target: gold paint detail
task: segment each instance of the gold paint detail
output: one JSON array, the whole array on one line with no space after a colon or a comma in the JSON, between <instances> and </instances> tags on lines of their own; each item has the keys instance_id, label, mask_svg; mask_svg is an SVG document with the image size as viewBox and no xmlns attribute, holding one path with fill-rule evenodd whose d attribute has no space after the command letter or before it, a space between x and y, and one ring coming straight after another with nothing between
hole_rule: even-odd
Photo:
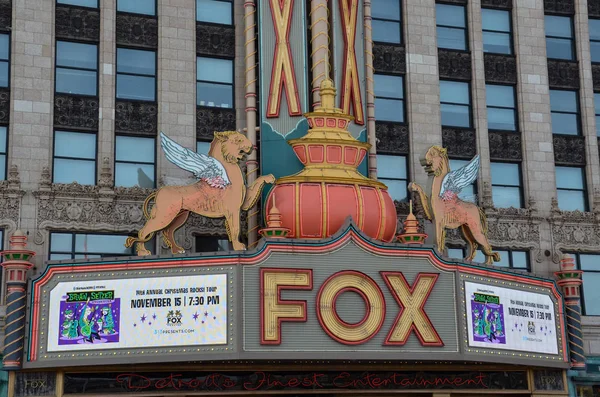
<instances>
[{"instance_id":1,"label":"gold paint detail","mask_svg":"<svg viewBox=\"0 0 600 397\"><path fill-rule=\"evenodd\" d=\"M384 235L385 231L386 221L386 207L383 195L380 189L376 189L379 199L379 200L381 207L380 229L378 235L378 239L382 239Z\"/></svg>"},{"instance_id":2,"label":"gold paint detail","mask_svg":"<svg viewBox=\"0 0 600 397\"><path fill-rule=\"evenodd\" d=\"M364 117L361 94L361 89L358 72L355 50L356 31L358 22L357 17L359 2L358 0L340 0L343 22L342 24L345 28L344 32L346 45L345 48L343 76L343 92L341 102L341 107L345 113L349 113L351 107L354 108L356 123L360 125L364 125Z\"/></svg>"},{"instance_id":3,"label":"gold paint detail","mask_svg":"<svg viewBox=\"0 0 600 397\"><path fill-rule=\"evenodd\" d=\"M364 213L362 192L360 186L361 185L355 184L355 188L357 196L358 204L358 228L362 230L364 223Z\"/></svg>"},{"instance_id":4,"label":"gold paint detail","mask_svg":"<svg viewBox=\"0 0 600 397\"><path fill-rule=\"evenodd\" d=\"M322 224L322 231L321 235L324 239L328 234L327 232L328 218L327 203L328 205L327 198L327 192L326 185L325 183L321 183L322 203L322 217L323 215Z\"/></svg>"},{"instance_id":5,"label":"gold paint detail","mask_svg":"<svg viewBox=\"0 0 600 397\"><path fill-rule=\"evenodd\" d=\"M299 235L300 237L300 219L301 221L300 214L300 183L296 181L295 186L295 198L296 196L295 205L295 215L296 219L295 226L295 236L297 239Z\"/></svg>"}]
</instances>

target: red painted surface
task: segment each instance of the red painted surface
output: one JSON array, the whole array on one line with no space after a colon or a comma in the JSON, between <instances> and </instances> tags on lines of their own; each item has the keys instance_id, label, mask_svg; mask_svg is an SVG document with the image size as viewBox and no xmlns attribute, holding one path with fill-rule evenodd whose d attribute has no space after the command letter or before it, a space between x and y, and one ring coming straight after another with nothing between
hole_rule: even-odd
<instances>
[{"instance_id":1,"label":"red painted surface","mask_svg":"<svg viewBox=\"0 0 600 397\"><path fill-rule=\"evenodd\" d=\"M294 151L299 160L305 165L307 163L307 159L306 150L304 146L298 145L293 148Z\"/></svg>"},{"instance_id":2,"label":"red painted surface","mask_svg":"<svg viewBox=\"0 0 600 397\"><path fill-rule=\"evenodd\" d=\"M357 162L358 149L353 147L345 147L345 154L344 163L348 165L358 165Z\"/></svg>"},{"instance_id":3,"label":"red painted surface","mask_svg":"<svg viewBox=\"0 0 600 397\"><path fill-rule=\"evenodd\" d=\"M320 163L324 162L324 146L322 145L310 145L308 146L309 158L312 163Z\"/></svg>"},{"instance_id":4,"label":"red painted surface","mask_svg":"<svg viewBox=\"0 0 600 397\"><path fill-rule=\"evenodd\" d=\"M299 184L300 194L299 212L300 214L300 233L303 238L317 238L323 235L323 218L322 205L318 205L322 202L322 191L321 184L313 183ZM282 215L282 226L288 228L286 218L296 218L295 211L286 215ZM277 201L280 196L277 192ZM294 230L291 229L293 234Z\"/></svg>"},{"instance_id":5,"label":"red painted surface","mask_svg":"<svg viewBox=\"0 0 600 397\"><path fill-rule=\"evenodd\" d=\"M348 185L326 185L327 201L333 203L337 203L334 205L330 205L327 217L327 229L326 231L328 235L333 235L339 230L348 215L352 216L357 222L359 217L358 204L359 204L357 191L354 186Z\"/></svg>"},{"instance_id":6,"label":"red painted surface","mask_svg":"<svg viewBox=\"0 0 600 397\"><path fill-rule=\"evenodd\" d=\"M327 146L327 163L340 164L342 161L342 147L340 146Z\"/></svg>"}]
</instances>

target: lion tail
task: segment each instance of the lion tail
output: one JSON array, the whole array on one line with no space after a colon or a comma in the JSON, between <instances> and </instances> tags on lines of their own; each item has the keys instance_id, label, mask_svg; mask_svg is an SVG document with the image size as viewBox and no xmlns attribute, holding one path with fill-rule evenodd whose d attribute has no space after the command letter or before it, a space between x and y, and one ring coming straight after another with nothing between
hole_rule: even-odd
<instances>
[{"instance_id":1,"label":"lion tail","mask_svg":"<svg viewBox=\"0 0 600 397\"><path fill-rule=\"evenodd\" d=\"M139 242L144 243L150 240L154 236L155 232L152 232L143 240L138 237L127 237L125 244L125 247L128 248L132 247L134 243ZM143 204L142 209L144 215L146 219L150 219L150 213L148 209L149 204L151 200L155 198L158 192L153 192L146 198Z\"/></svg>"},{"instance_id":2,"label":"lion tail","mask_svg":"<svg viewBox=\"0 0 600 397\"><path fill-rule=\"evenodd\" d=\"M143 204L142 210L143 210L144 215L148 220L150 217L150 213L148 209L149 204L151 200L155 198L157 194L157 192L153 192L146 198Z\"/></svg>"},{"instance_id":3,"label":"lion tail","mask_svg":"<svg viewBox=\"0 0 600 397\"><path fill-rule=\"evenodd\" d=\"M487 217L484 211L479 207L477 207L479 212L482 230L482 233L487 237L488 230L488 226Z\"/></svg>"}]
</instances>

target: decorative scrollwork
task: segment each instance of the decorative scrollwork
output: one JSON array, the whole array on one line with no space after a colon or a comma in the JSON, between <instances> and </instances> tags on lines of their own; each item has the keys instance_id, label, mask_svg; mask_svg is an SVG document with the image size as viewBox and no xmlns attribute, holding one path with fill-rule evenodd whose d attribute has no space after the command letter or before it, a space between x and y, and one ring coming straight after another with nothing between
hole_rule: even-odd
<instances>
[{"instance_id":1,"label":"decorative scrollwork","mask_svg":"<svg viewBox=\"0 0 600 397\"><path fill-rule=\"evenodd\" d=\"M20 179L18 169L16 165L10 165L8 172L8 179L0 181L0 226L5 227L6 228L6 232L10 234L15 231L17 226L20 222L22 198L26 191L21 190Z\"/></svg>"},{"instance_id":2,"label":"decorative scrollwork","mask_svg":"<svg viewBox=\"0 0 600 397\"><path fill-rule=\"evenodd\" d=\"M592 67L593 87L594 91L600 91L600 64L594 64L593 62Z\"/></svg>"},{"instance_id":3,"label":"decorative scrollwork","mask_svg":"<svg viewBox=\"0 0 600 397\"><path fill-rule=\"evenodd\" d=\"M231 57L235 57L235 27L225 26L208 25L198 22L196 24L196 51L198 54L213 55Z\"/></svg>"},{"instance_id":4,"label":"decorative scrollwork","mask_svg":"<svg viewBox=\"0 0 600 397\"><path fill-rule=\"evenodd\" d=\"M98 9L68 6L68 5L57 4L56 9L55 26L57 38L74 39L82 40L99 41L100 37L100 12Z\"/></svg>"},{"instance_id":5,"label":"decorative scrollwork","mask_svg":"<svg viewBox=\"0 0 600 397\"><path fill-rule=\"evenodd\" d=\"M386 122L376 121L376 128L377 151L382 153L386 152L391 153L404 154L408 154L409 150L409 134L407 125L390 122Z\"/></svg>"},{"instance_id":6,"label":"decorative scrollwork","mask_svg":"<svg viewBox=\"0 0 600 397\"><path fill-rule=\"evenodd\" d=\"M10 120L10 89L6 88L0 88L0 124L8 124Z\"/></svg>"},{"instance_id":7,"label":"decorative scrollwork","mask_svg":"<svg viewBox=\"0 0 600 397\"><path fill-rule=\"evenodd\" d=\"M521 135L517 132L489 131L489 136L490 158L496 160L522 160L522 156Z\"/></svg>"},{"instance_id":8,"label":"decorative scrollwork","mask_svg":"<svg viewBox=\"0 0 600 397\"><path fill-rule=\"evenodd\" d=\"M600 18L600 0L588 0L588 16L591 18Z\"/></svg>"},{"instance_id":9,"label":"decorative scrollwork","mask_svg":"<svg viewBox=\"0 0 600 397\"><path fill-rule=\"evenodd\" d=\"M197 138L213 139L215 131L234 130L236 129L236 117L234 109L226 108L206 107L198 106L197 109L196 119L197 123L196 124Z\"/></svg>"},{"instance_id":10,"label":"decorative scrollwork","mask_svg":"<svg viewBox=\"0 0 600 397\"><path fill-rule=\"evenodd\" d=\"M575 7L574 0L544 0L544 11L549 12L570 15L575 15Z\"/></svg>"},{"instance_id":11,"label":"decorative scrollwork","mask_svg":"<svg viewBox=\"0 0 600 397\"><path fill-rule=\"evenodd\" d=\"M474 129L470 129L451 127L442 127L442 138L443 146L447 148L447 152L450 157L471 159L476 153L476 135Z\"/></svg>"},{"instance_id":12,"label":"decorative scrollwork","mask_svg":"<svg viewBox=\"0 0 600 397\"><path fill-rule=\"evenodd\" d=\"M145 102L116 100L115 123L115 128L116 132L135 133L155 136L157 132L157 117L158 111L156 103L150 102Z\"/></svg>"},{"instance_id":13,"label":"decorative scrollwork","mask_svg":"<svg viewBox=\"0 0 600 397\"><path fill-rule=\"evenodd\" d=\"M443 78L449 78L467 80L471 80L472 76L471 67L471 54L468 52L439 49L438 54L439 75Z\"/></svg>"},{"instance_id":14,"label":"decorative scrollwork","mask_svg":"<svg viewBox=\"0 0 600 397\"><path fill-rule=\"evenodd\" d=\"M548 75L550 87L574 89L579 89L579 69L577 61L572 61L548 59Z\"/></svg>"},{"instance_id":15,"label":"decorative scrollwork","mask_svg":"<svg viewBox=\"0 0 600 397\"><path fill-rule=\"evenodd\" d=\"M512 0L482 0L481 5L482 7L491 8L508 9L512 9L513 3L512 5Z\"/></svg>"},{"instance_id":16,"label":"decorative scrollwork","mask_svg":"<svg viewBox=\"0 0 600 397\"><path fill-rule=\"evenodd\" d=\"M553 134L554 156L556 164L569 165L577 165L582 166L586 164L585 155L585 139L583 136L563 135Z\"/></svg>"},{"instance_id":17,"label":"decorative scrollwork","mask_svg":"<svg viewBox=\"0 0 600 397\"><path fill-rule=\"evenodd\" d=\"M485 76L486 82L492 82L513 84L517 84L517 77L516 58L511 55L507 55L484 53Z\"/></svg>"},{"instance_id":18,"label":"decorative scrollwork","mask_svg":"<svg viewBox=\"0 0 600 397\"><path fill-rule=\"evenodd\" d=\"M54 104L54 125L56 126L90 130L97 130L99 121L99 102L97 98L93 97L88 97L60 94L56 94Z\"/></svg>"},{"instance_id":19,"label":"decorative scrollwork","mask_svg":"<svg viewBox=\"0 0 600 397\"><path fill-rule=\"evenodd\" d=\"M0 0L0 31L6 31L10 32L12 25L12 0Z\"/></svg>"},{"instance_id":20,"label":"decorative scrollwork","mask_svg":"<svg viewBox=\"0 0 600 397\"><path fill-rule=\"evenodd\" d=\"M373 63L374 69L378 72L382 72L398 74L402 74L406 73L406 61L405 48L402 46L379 43L374 43L373 48Z\"/></svg>"},{"instance_id":21,"label":"decorative scrollwork","mask_svg":"<svg viewBox=\"0 0 600 397\"><path fill-rule=\"evenodd\" d=\"M128 45L152 48L157 48L158 44L158 22L156 18L151 16L144 16L137 14L133 14L118 12L117 14L116 29L116 40L118 45Z\"/></svg>"}]
</instances>

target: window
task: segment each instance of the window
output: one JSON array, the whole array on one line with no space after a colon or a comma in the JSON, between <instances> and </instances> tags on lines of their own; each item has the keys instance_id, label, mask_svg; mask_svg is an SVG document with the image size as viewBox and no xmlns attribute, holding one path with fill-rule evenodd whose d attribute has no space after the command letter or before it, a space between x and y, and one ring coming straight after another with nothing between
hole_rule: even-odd
<instances>
[{"instance_id":1,"label":"window","mask_svg":"<svg viewBox=\"0 0 600 397\"><path fill-rule=\"evenodd\" d=\"M221 24L232 25L232 2L227 0L196 0L196 20L200 22L204 22Z\"/></svg>"},{"instance_id":2,"label":"window","mask_svg":"<svg viewBox=\"0 0 600 397\"><path fill-rule=\"evenodd\" d=\"M565 16L561 16L545 15L545 29L547 56L548 58L557 59L574 60L573 29L571 17Z\"/></svg>"},{"instance_id":3,"label":"window","mask_svg":"<svg viewBox=\"0 0 600 397\"><path fill-rule=\"evenodd\" d=\"M551 88L550 93L551 116L552 132L555 134L576 135L580 135L579 112L579 104L578 102L577 91L553 90Z\"/></svg>"},{"instance_id":4,"label":"window","mask_svg":"<svg viewBox=\"0 0 600 397\"><path fill-rule=\"evenodd\" d=\"M510 12L505 10L499 10L482 8L483 48L484 52L502 54L512 54L512 46L511 29Z\"/></svg>"},{"instance_id":5,"label":"window","mask_svg":"<svg viewBox=\"0 0 600 397\"><path fill-rule=\"evenodd\" d=\"M440 80L440 93L441 115L441 125L446 126L463 127L467 128L471 127L470 102L470 90L469 83L463 82L448 81Z\"/></svg>"},{"instance_id":6,"label":"window","mask_svg":"<svg viewBox=\"0 0 600 397\"><path fill-rule=\"evenodd\" d=\"M564 211L572 211L576 210L585 211L587 210L586 186L585 181L585 173L583 168L556 166L556 175L557 199L559 208Z\"/></svg>"},{"instance_id":7,"label":"window","mask_svg":"<svg viewBox=\"0 0 600 397\"><path fill-rule=\"evenodd\" d=\"M208 154L210 147L210 142L206 141L197 141L197 153L208 155Z\"/></svg>"},{"instance_id":8,"label":"window","mask_svg":"<svg viewBox=\"0 0 600 397\"><path fill-rule=\"evenodd\" d=\"M405 156L391 155L379 155L377 157L378 179L383 183L387 185L389 194L393 200L402 202L407 200L407 187L408 181L407 162Z\"/></svg>"},{"instance_id":9,"label":"window","mask_svg":"<svg viewBox=\"0 0 600 397\"><path fill-rule=\"evenodd\" d=\"M201 57L197 57L197 105L203 106L229 108L233 108L233 61L229 59L222 59Z\"/></svg>"},{"instance_id":10,"label":"window","mask_svg":"<svg viewBox=\"0 0 600 397\"><path fill-rule=\"evenodd\" d=\"M529 256L527 251L498 250L494 248L494 251L498 252L500 256L500 262L494 262L494 266L514 269L530 271ZM449 258L462 259L466 257L467 252L465 248L447 248ZM480 249L478 250L473 261L479 263L485 263L485 256Z\"/></svg>"},{"instance_id":11,"label":"window","mask_svg":"<svg viewBox=\"0 0 600 397\"><path fill-rule=\"evenodd\" d=\"M115 185L118 186L130 187L137 186L144 188L155 188L155 139L151 138L127 136L116 136Z\"/></svg>"},{"instance_id":12,"label":"window","mask_svg":"<svg viewBox=\"0 0 600 397\"><path fill-rule=\"evenodd\" d=\"M196 236L195 239L195 252L209 252L228 251L232 250L232 246L228 238L226 237L202 236Z\"/></svg>"},{"instance_id":13,"label":"window","mask_svg":"<svg viewBox=\"0 0 600 397\"><path fill-rule=\"evenodd\" d=\"M401 5L401 0L379 0L371 3L372 29L372 35L373 41L398 44L402 44Z\"/></svg>"},{"instance_id":14,"label":"window","mask_svg":"<svg viewBox=\"0 0 600 397\"><path fill-rule=\"evenodd\" d=\"M510 163L491 162L492 193L494 206L498 208L508 208L512 207L517 208L522 208L521 177L520 164Z\"/></svg>"},{"instance_id":15,"label":"window","mask_svg":"<svg viewBox=\"0 0 600 397\"><path fill-rule=\"evenodd\" d=\"M124 12L149 15L156 15L156 0L117 0L117 11Z\"/></svg>"},{"instance_id":16,"label":"window","mask_svg":"<svg viewBox=\"0 0 600 397\"><path fill-rule=\"evenodd\" d=\"M582 278L583 283L581 288L582 302L582 311L584 315L591 315L600 316L600 305L597 304L600 300L600 271L600 255L596 254L583 254L569 253L574 257L578 269L584 271Z\"/></svg>"},{"instance_id":17,"label":"window","mask_svg":"<svg viewBox=\"0 0 600 397\"><path fill-rule=\"evenodd\" d=\"M9 69L10 59L10 36L7 34L0 34L0 87L8 87L10 79Z\"/></svg>"},{"instance_id":18,"label":"window","mask_svg":"<svg viewBox=\"0 0 600 397\"><path fill-rule=\"evenodd\" d=\"M125 248L125 242L128 235L104 234L72 233L54 232L50 234L50 251L49 260L89 259L106 257L123 256L130 256L135 255L134 247ZM145 245L150 248L151 252L154 252L154 246L151 242L155 241L154 238Z\"/></svg>"},{"instance_id":19,"label":"window","mask_svg":"<svg viewBox=\"0 0 600 397\"><path fill-rule=\"evenodd\" d=\"M490 130L517 131L517 113L515 103L515 87L502 85L486 84L486 94L488 125L488 129Z\"/></svg>"},{"instance_id":20,"label":"window","mask_svg":"<svg viewBox=\"0 0 600 397\"><path fill-rule=\"evenodd\" d=\"M588 19L589 24L590 42L591 62L600 62L600 19Z\"/></svg>"},{"instance_id":21,"label":"window","mask_svg":"<svg viewBox=\"0 0 600 397\"><path fill-rule=\"evenodd\" d=\"M74 5L93 8L98 8L98 0L57 0L57 3L60 4Z\"/></svg>"},{"instance_id":22,"label":"window","mask_svg":"<svg viewBox=\"0 0 600 397\"><path fill-rule=\"evenodd\" d=\"M96 96L97 94L97 82L98 54L97 45L76 43L63 41L57 41L56 52L56 92L61 93Z\"/></svg>"},{"instance_id":23,"label":"window","mask_svg":"<svg viewBox=\"0 0 600 397\"><path fill-rule=\"evenodd\" d=\"M53 183L69 183L76 182L83 185L94 185L96 182L96 133L89 133L62 131L55 131L54 144L53 171Z\"/></svg>"},{"instance_id":24,"label":"window","mask_svg":"<svg viewBox=\"0 0 600 397\"><path fill-rule=\"evenodd\" d=\"M461 199L466 201L477 202L477 195L476 180L472 184L466 187L459 193L458 197ZM468 164L471 161L467 160L450 159L449 162L450 170L453 171L458 169Z\"/></svg>"},{"instance_id":25,"label":"window","mask_svg":"<svg viewBox=\"0 0 600 397\"><path fill-rule=\"evenodd\" d=\"M441 4L436 4L436 16L437 40L438 48L461 50L467 50L466 10L464 6Z\"/></svg>"},{"instance_id":26,"label":"window","mask_svg":"<svg viewBox=\"0 0 600 397\"><path fill-rule=\"evenodd\" d=\"M374 77L375 101L375 119L383 121L400 122L404 122L404 96L403 77L387 75L375 74Z\"/></svg>"},{"instance_id":27,"label":"window","mask_svg":"<svg viewBox=\"0 0 600 397\"><path fill-rule=\"evenodd\" d=\"M6 180L7 157L7 136L8 128L5 126L0 126L0 180Z\"/></svg>"},{"instance_id":28,"label":"window","mask_svg":"<svg viewBox=\"0 0 600 397\"><path fill-rule=\"evenodd\" d=\"M600 93L594 93L595 114L596 124L596 128L597 136L600 137Z\"/></svg>"},{"instance_id":29,"label":"window","mask_svg":"<svg viewBox=\"0 0 600 397\"><path fill-rule=\"evenodd\" d=\"M156 51L138 50L122 48L117 48L117 81L116 86L117 98L148 101L155 101L156 85Z\"/></svg>"}]
</instances>

